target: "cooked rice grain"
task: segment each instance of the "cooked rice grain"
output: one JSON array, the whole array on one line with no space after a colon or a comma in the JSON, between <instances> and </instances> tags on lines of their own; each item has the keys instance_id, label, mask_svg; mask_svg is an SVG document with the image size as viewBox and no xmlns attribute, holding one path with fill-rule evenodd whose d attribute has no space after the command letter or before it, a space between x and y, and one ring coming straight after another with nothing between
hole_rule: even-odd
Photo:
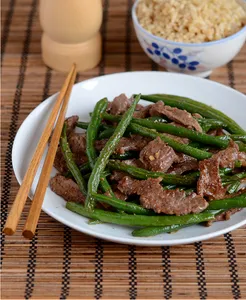
<instances>
[{"instance_id":1,"label":"cooked rice grain","mask_svg":"<svg viewBox=\"0 0 246 300\"><path fill-rule=\"evenodd\" d=\"M141 26L151 33L162 38L178 42L197 43L207 42L221 39L229 36L239 31L242 27L246 25L246 10L235 0L140 0L136 11L139 22Z\"/></svg>"}]
</instances>

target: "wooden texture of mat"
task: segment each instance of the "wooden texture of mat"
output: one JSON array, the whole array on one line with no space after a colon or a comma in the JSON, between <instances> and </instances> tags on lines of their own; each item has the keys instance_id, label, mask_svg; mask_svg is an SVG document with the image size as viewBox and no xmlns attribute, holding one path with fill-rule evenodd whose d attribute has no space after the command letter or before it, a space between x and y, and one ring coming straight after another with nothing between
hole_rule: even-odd
<instances>
[{"instance_id":1,"label":"wooden texture of mat","mask_svg":"<svg viewBox=\"0 0 246 300\"><path fill-rule=\"evenodd\" d=\"M42 212L35 237L32 241L23 240L20 229L14 236L2 236L1 252L2 274L2 299L148 299L215 299L246 299L246 231L242 228L214 239L189 245L169 247L139 247L115 244L90 237L64 226ZM11 164L11 150L16 131L28 114L42 101L50 95L58 91L64 81L64 75L48 69L42 62L40 54L40 44L41 30L38 19L38 0L2 0L2 141L1 163L2 187L1 226L5 222L8 211L18 188ZM132 0L105 0L104 21L102 28L104 40L103 46L104 54L101 64L93 70L79 74L77 82L96 76L111 73L135 70L160 70L142 51L136 39L132 25L130 12L132 4ZM244 48L234 61L215 71L209 79L214 80L246 93L246 48ZM30 204L29 200L18 228L22 228Z\"/></svg>"}]
</instances>

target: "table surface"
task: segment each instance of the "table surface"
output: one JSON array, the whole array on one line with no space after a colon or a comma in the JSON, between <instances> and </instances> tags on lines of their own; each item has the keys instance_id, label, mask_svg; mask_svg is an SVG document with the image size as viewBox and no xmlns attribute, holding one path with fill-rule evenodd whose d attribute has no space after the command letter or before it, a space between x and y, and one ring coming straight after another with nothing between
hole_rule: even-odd
<instances>
[{"instance_id":1,"label":"table surface","mask_svg":"<svg viewBox=\"0 0 246 300\"><path fill-rule=\"evenodd\" d=\"M32 241L24 240L20 234L30 206L29 200L23 214L18 231L14 236L2 236L1 260L2 266L2 299L94 299L160 299L164 298L215 299L233 299L246 298L246 231L242 228L214 239L189 245L168 247L139 247L116 244L96 239L70 229L43 213L41 215L36 234ZM41 30L38 19L38 0L2 0L2 144L1 161L2 189L1 226L5 222L7 214L18 188L11 164L11 150L16 132L27 115L43 100L60 89L65 76L46 67L41 60L40 49ZM141 49L136 39L132 26L130 13L132 0L105 0L104 13L104 22L102 27L104 55L100 65L92 70L80 73L77 77L78 82L95 76L123 71L148 70L159 70L158 66L150 61ZM244 47L234 61L215 71L209 78L246 93L246 48Z\"/></svg>"}]
</instances>

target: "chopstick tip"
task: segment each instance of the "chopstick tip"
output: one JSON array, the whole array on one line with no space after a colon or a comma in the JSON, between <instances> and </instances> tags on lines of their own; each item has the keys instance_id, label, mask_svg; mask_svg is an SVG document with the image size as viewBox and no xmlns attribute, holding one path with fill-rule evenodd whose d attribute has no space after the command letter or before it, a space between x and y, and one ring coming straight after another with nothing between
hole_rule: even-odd
<instances>
[{"instance_id":1,"label":"chopstick tip","mask_svg":"<svg viewBox=\"0 0 246 300\"><path fill-rule=\"evenodd\" d=\"M28 230L24 230L22 233L23 236L28 239L32 239L34 235L32 231Z\"/></svg>"},{"instance_id":2,"label":"chopstick tip","mask_svg":"<svg viewBox=\"0 0 246 300\"><path fill-rule=\"evenodd\" d=\"M3 233L5 233L7 235L13 235L15 232L12 228L6 227L3 229Z\"/></svg>"}]
</instances>

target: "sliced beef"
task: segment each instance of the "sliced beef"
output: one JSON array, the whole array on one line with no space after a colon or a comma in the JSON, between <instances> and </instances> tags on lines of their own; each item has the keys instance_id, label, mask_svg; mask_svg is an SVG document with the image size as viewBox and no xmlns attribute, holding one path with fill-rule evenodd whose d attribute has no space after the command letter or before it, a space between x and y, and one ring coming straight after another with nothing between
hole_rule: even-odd
<instances>
[{"instance_id":1,"label":"sliced beef","mask_svg":"<svg viewBox=\"0 0 246 300\"><path fill-rule=\"evenodd\" d=\"M208 131L207 134L213 136L217 136L217 129L212 129Z\"/></svg>"},{"instance_id":2,"label":"sliced beef","mask_svg":"<svg viewBox=\"0 0 246 300\"><path fill-rule=\"evenodd\" d=\"M238 160L241 162L242 166L242 167L246 167L246 153L244 152L239 152L238 156Z\"/></svg>"},{"instance_id":3,"label":"sliced beef","mask_svg":"<svg viewBox=\"0 0 246 300\"><path fill-rule=\"evenodd\" d=\"M206 227L207 226L211 226L213 222L222 221L226 221L230 219L231 215L235 214L236 213L242 209L239 208L233 208L235 209L231 209L216 216L214 220L212 220L205 222Z\"/></svg>"},{"instance_id":4,"label":"sliced beef","mask_svg":"<svg viewBox=\"0 0 246 300\"><path fill-rule=\"evenodd\" d=\"M133 115L134 118L138 118L141 119L149 117L149 113L150 107L153 105L144 106L138 105Z\"/></svg>"},{"instance_id":5,"label":"sliced beef","mask_svg":"<svg viewBox=\"0 0 246 300\"><path fill-rule=\"evenodd\" d=\"M130 99L124 94L120 94L119 96L115 97L113 101L108 104L107 112L114 115L119 115L124 114L131 105L133 101L133 98L130 98Z\"/></svg>"},{"instance_id":6,"label":"sliced beef","mask_svg":"<svg viewBox=\"0 0 246 300\"><path fill-rule=\"evenodd\" d=\"M133 158L134 159L130 159L122 161L122 163L132 166L140 168L144 168L144 165L139 159Z\"/></svg>"},{"instance_id":7,"label":"sliced beef","mask_svg":"<svg viewBox=\"0 0 246 300\"><path fill-rule=\"evenodd\" d=\"M128 197L127 195L123 193L117 188L117 184L113 184L112 187L112 189L116 197L117 198L121 200L126 201Z\"/></svg>"},{"instance_id":8,"label":"sliced beef","mask_svg":"<svg viewBox=\"0 0 246 300\"><path fill-rule=\"evenodd\" d=\"M80 190L77 184L71 179L69 179L59 174L58 174L50 180L50 187L52 191L63 198L67 201L77 202L82 203L85 201L85 197Z\"/></svg>"},{"instance_id":9,"label":"sliced beef","mask_svg":"<svg viewBox=\"0 0 246 300\"><path fill-rule=\"evenodd\" d=\"M58 147L54 162L54 166L61 174L65 174L68 171L64 157L61 149L59 145ZM74 134L74 130L78 121L79 117L75 115L66 119L65 121L67 125L67 132L68 140L71 135Z\"/></svg>"},{"instance_id":10,"label":"sliced beef","mask_svg":"<svg viewBox=\"0 0 246 300\"><path fill-rule=\"evenodd\" d=\"M68 169L61 149L60 146L58 146L54 162L53 166L57 169L59 173L64 174L68 171Z\"/></svg>"},{"instance_id":11,"label":"sliced beef","mask_svg":"<svg viewBox=\"0 0 246 300\"><path fill-rule=\"evenodd\" d=\"M163 101L159 101L153 105L150 109L150 115L153 116L165 116L169 119L173 121L184 125L189 128L193 128L198 131L202 133L202 129L197 120L188 112L177 108L164 105Z\"/></svg>"},{"instance_id":12,"label":"sliced beef","mask_svg":"<svg viewBox=\"0 0 246 300\"><path fill-rule=\"evenodd\" d=\"M106 144L108 140L109 139L103 139L101 140L97 140L95 141L95 145L94 145L97 151L101 151L104 147Z\"/></svg>"},{"instance_id":13,"label":"sliced beef","mask_svg":"<svg viewBox=\"0 0 246 300\"><path fill-rule=\"evenodd\" d=\"M168 173L171 174L182 174L185 172L193 170L197 170L199 166L198 161L194 158L185 154L181 153L177 153L178 158L178 162L173 164L168 170Z\"/></svg>"},{"instance_id":14,"label":"sliced beef","mask_svg":"<svg viewBox=\"0 0 246 300\"><path fill-rule=\"evenodd\" d=\"M131 135L131 137L123 137L121 138L119 143L116 148L116 152L122 154L128 151L140 151L149 143L150 139L146 137L138 135Z\"/></svg>"},{"instance_id":15,"label":"sliced beef","mask_svg":"<svg viewBox=\"0 0 246 300\"><path fill-rule=\"evenodd\" d=\"M212 129L207 132L208 135L217 136L225 136L225 134L222 128L217 128L219 129Z\"/></svg>"},{"instance_id":16,"label":"sliced beef","mask_svg":"<svg viewBox=\"0 0 246 300\"><path fill-rule=\"evenodd\" d=\"M197 186L198 194L203 196L207 196L211 199L221 199L225 196L226 192L226 188L223 187L219 173L219 167L225 168L227 167L234 168L235 162L236 160L240 160L242 162L242 166L246 164L246 154L243 152L239 152L238 146L235 142L231 141L227 149L218 152L212 156L212 158L205 160L199 162L200 176L198 180Z\"/></svg>"},{"instance_id":17,"label":"sliced beef","mask_svg":"<svg viewBox=\"0 0 246 300\"><path fill-rule=\"evenodd\" d=\"M76 115L72 116L66 119L65 121L67 125L67 135L69 138L69 136L74 130L79 119L80 118Z\"/></svg>"},{"instance_id":18,"label":"sliced beef","mask_svg":"<svg viewBox=\"0 0 246 300\"><path fill-rule=\"evenodd\" d=\"M176 154L173 149L164 142L158 137L158 138L150 142L141 150L140 155L140 161L144 164L145 168L149 170L154 171L166 172L174 162L178 160L178 158Z\"/></svg>"},{"instance_id":19,"label":"sliced beef","mask_svg":"<svg viewBox=\"0 0 246 300\"><path fill-rule=\"evenodd\" d=\"M197 191L199 195L204 196L208 196L210 200L211 199L221 199L225 196L226 190L227 189L222 186L222 182L219 173L219 161L217 160L212 159L208 159L199 162L199 166L200 174L197 184Z\"/></svg>"},{"instance_id":20,"label":"sliced beef","mask_svg":"<svg viewBox=\"0 0 246 300\"><path fill-rule=\"evenodd\" d=\"M86 153L86 134L82 133L84 134L74 133L74 132L70 134L69 139L68 139L71 150L74 156L74 159L77 165L81 165L88 161L88 159Z\"/></svg>"},{"instance_id":21,"label":"sliced beef","mask_svg":"<svg viewBox=\"0 0 246 300\"><path fill-rule=\"evenodd\" d=\"M138 135L132 135L129 137L122 137L116 148L115 153L123 154L128 151L141 151L143 147L145 147L148 143L150 140L149 138ZM108 140L106 139L104 140L96 141L95 146L98 151L102 150Z\"/></svg>"},{"instance_id":22,"label":"sliced beef","mask_svg":"<svg viewBox=\"0 0 246 300\"><path fill-rule=\"evenodd\" d=\"M124 178L124 177L128 175L128 173L121 171L119 171L113 170L112 173L111 177L110 175L110 180L115 181L119 181Z\"/></svg>"},{"instance_id":23,"label":"sliced beef","mask_svg":"<svg viewBox=\"0 0 246 300\"><path fill-rule=\"evenodd\" d=\"M189 139L188 138L180 137L170 134L166 133L164 134L162 134L169 137L178 142L183 144L187 144L189 143Z\"/></svg>"},{"instance_id":24,"label":"sliced beef","mask_svg":"<svg viewBox=\"0 0 246 300\"><path fill-rule=\"evenodd\" d=\"M236 160L240 160L244 165L246 162L246 154L243 152L239 152L239 148L237 144L233 141L231 140L227 149L219 151L219 152L214 155L213 154L213 159L218 160L219 162L220 167L224 168L228 167L230 168L234 168L235 162Z\"/></svg>"},{"instance_id":25,"label":"sliced beef","mask_svg":"<svg viewBox=\"0 0 246 300\"><path fill-rule=\"evenodd\" d=\"M162 213L169 214L182 215L192 213L198 213L204 210L208 205L207 201L202 197L194 193L193 193L188 196L187 197L185 192L178 189L174 190L164 190L160 184L161 178L153 179L154 178L149 178L146 180L139 181L126 176L120 181L118 185L118 189L123 193L128 194L126 195L136 194L140 196L140 202L143 207L154 210L157 213Z\"/></svg>"},{"instance_id":26,"label":"sliced beef","mask_svg":"<svg viewBox=\"0 0 246 300\"><path fill-rule=\"evenodd\" d=\"M192 113L192 116L197 119L202 119L203 117L198 113Z\"/></svg>"}]
</instances>

